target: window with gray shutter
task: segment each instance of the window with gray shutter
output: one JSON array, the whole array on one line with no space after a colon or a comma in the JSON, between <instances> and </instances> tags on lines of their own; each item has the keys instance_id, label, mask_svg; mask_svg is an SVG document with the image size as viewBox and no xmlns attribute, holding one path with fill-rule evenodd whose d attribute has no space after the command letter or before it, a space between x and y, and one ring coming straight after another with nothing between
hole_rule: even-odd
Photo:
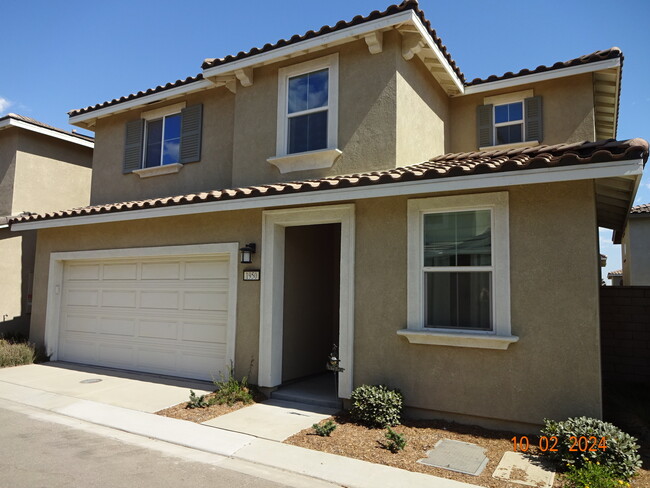
<instances>
[{"instance_id":1,"label":"window with gray shutter","mask_svg":"<svg viewBox=\"0 0 650 488\"><path fill-rule=\"evenodd\" d=\"M180 155L180 163L187 163L199 161L201 157L202 121L202 105L199 104L185 108L181 112L182 119L181 126Z\"/></svg>"},{"instance_id":2,"label":"window with gray shutter","mask_svg":"<svg viewBox=\"0 0 650 488\"><path fill-rule=\"evenodd\" d=\"M491 103L490 105L477 106L477 138L479 147L487 147L493 145L493 106Z\"/></svg>"},{"instance_id":3,"label":"window with gray shutter","mask_svg":"<svg viewBox=\"0 0 650 488\"><path fill-rule=\"evenodd\" d=\"M524 99L525 111L525 141L537 141L541 142L543 139L543 125L542 102L542 98L540 95Z\"/></svg>"},{"instance_id":4,"label":"window with gray shutter","mask_svg":"<svg viewBox=\"0 0 650 488\"><path fill-rule=\"evenodd\" d=\"M128 173L141 168L143 139L144 121L145 120L139 119L127 123L126 126L125 145L123 165L123 173Z\"/></svg>"}]
</instances>

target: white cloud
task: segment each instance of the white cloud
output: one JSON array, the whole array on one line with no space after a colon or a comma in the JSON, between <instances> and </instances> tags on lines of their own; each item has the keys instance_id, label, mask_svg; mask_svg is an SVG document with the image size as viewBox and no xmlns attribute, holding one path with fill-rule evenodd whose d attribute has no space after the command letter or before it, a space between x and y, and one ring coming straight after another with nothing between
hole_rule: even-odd
<instances>
[{"instance_id":1,"label":"white cloud","mask_svg":"<svg viewBox=\"0 0 650 488\"><path fill-rule=\"evenodd\" d=\"M5 111L12 105L12 102L2 97L0 97L0 115L4 115Z\"/></svg>"}]
</instances>

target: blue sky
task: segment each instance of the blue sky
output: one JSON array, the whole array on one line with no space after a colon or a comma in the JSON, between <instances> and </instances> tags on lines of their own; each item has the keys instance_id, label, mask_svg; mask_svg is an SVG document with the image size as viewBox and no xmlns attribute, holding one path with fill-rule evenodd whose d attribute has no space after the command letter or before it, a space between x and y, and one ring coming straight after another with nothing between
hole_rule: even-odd
<instances>
[{"instance_id":1,"label":"blue sky","mask_svg":"<svg viewBox=\"0 0 650 488\"><path fill-rule=\"evenodd\" d=\"M388 0L330 0L326 2L299 0L250 0L240 4L215 0L153 1L124 0L97 2L70 0L58 2L39 0L2 0L4 42L0 48L0 115L10 112L20 113L59 127L69 129L66 112L199 73L202 60L207 57L220 57L343 20L389 6ZM650 3L646 0L622 0L616 4L602 0L587 0L534 2L518 0L452 2L439 0L421 0L420 5L468 80L568 59L617 45L625 54L618 138L650 137L650 55L650 40L642 23L650 16ZM611 245L611 231L601 230L601 251L609 256L607 270L620 268L620 249ZM650 203L650 178L645 174L635 203Z\"/></svg>"}]
</instances>

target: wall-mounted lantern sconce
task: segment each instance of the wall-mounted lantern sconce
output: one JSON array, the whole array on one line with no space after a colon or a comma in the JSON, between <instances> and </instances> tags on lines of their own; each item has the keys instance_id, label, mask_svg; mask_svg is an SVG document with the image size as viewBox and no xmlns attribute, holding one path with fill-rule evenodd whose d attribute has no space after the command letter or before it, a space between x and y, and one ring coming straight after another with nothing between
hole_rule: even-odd
<instances>
[{"instance_id":1,"label":"wall-mounted lantern sconce","mask_svg":"<svg viewBox=\"0 0 650 488\"><path fill-rule=\"evenodd\" d=\"M240 252L241 258L240 260L241 264L248 264L252 263L252 256L256 251L256 243L247 243L244 247L240 248Z\"/></svg>"}]
</instances>

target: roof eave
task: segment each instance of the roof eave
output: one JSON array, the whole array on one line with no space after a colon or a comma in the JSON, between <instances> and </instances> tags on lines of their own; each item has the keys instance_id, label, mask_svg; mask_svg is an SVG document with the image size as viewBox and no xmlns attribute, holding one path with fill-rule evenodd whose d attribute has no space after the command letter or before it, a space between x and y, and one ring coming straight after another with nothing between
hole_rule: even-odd
<instances>
[{"instance_id":1,"label":"roof eave","mask_svg":"<svg viewBox=\"0 0 650 488\"><path fill-rule=\"evenodd\" d=\"M22 120L18 120L11 117L7 117L0 121L0 130L6 129L12 127L20 128L44 135L90 148L94 148L94 142L85 139L44 127L32 124Z\"/></svg>"}]
</instances>

